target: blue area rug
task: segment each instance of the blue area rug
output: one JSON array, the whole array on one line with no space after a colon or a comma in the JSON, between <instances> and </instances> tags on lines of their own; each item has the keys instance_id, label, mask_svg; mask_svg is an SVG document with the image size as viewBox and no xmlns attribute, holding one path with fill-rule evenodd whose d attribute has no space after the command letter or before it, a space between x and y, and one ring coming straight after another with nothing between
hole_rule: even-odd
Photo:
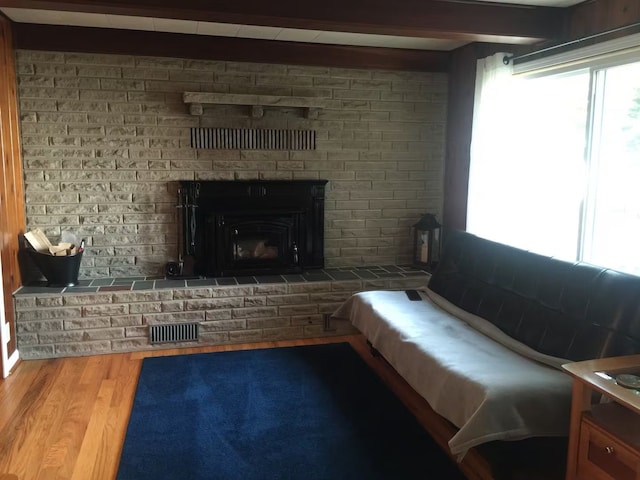
<instances>
[{"instance_id":1,"label":"blue area rug","mask_svg":"<svg viewBox=\"0 0 640 480\"><path fill-rule=\"evenodd\" d=\"M414 418L351 347L348 343L150 358L144 360L121 458L117 480L222 480L295 479L313 480L356 479L463 479L457 468L421 428Z\"/></svg>"}]
</instances>

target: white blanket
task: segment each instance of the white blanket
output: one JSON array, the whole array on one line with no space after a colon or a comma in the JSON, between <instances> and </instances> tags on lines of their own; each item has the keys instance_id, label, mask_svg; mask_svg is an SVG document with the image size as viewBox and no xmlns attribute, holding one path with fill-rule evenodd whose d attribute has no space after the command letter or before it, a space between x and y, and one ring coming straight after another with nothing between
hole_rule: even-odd
<instances>
[{"instance_id":1,"label":"white blanket","mask_svg":"<svg viewBox=\"0 0 640 480\"><path fill-rule=\"evenodd\" d=\"M333 317L349 319L407 382L423 397L437 413L452 422L459 430L449 441L450 451L461 459L469 448L494 440L515 440L535 436L562 436L568 434L572 382L569 376L557 369L525 357L528 352L536 352L508 337L487 321L474 316L468 320L476 322L476 327L481 328L484 321L488 335L494 329L508 341L515 342L519 353L480 332L466 322L447 312L432 302L426 292L421 292L422 301L409 301L403 291L373 291L355 294L334 313ZM552 363L562 364L565 360L543 356ZM455 307L440 297L437 304Z\"/></svg>"}]
</instances>

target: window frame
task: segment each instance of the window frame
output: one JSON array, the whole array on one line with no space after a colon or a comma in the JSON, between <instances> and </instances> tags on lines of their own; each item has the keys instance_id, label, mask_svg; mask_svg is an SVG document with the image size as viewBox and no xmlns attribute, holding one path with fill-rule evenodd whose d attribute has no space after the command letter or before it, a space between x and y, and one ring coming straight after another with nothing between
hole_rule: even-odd
<instances>
[{"instance_id":1,"label":"window frame","mask_svg":"<svg viewBox=\"0 0 640 480\"><path fill-rule=\"evenodd\" d=\"M557 77L568 74L576 74L582 70L589 75L588 95L586 109L584 148L584 158L586 172L583 198L580 208L578 223L576 253L575 260L590 263L593 256L593 250L596 227L596 209L598 194L598 173L602 160L600 153L603 136L601 130L603 124L606 98L604 94L607 84L607 71L611 68L640 63L640 34L637 34L590 47L515 65L513 75L534 80L540 78ZM605 268L616 268L609 265L601 265Z\"/></svg>"}]
</instances>

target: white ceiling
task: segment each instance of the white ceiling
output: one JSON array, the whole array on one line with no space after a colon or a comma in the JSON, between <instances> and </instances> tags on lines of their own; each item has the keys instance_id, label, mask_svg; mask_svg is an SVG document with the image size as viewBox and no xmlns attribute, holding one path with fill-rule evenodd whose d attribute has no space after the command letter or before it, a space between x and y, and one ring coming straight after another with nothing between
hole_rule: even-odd
<instances>
[{"instance_id":1,"label":"white ceiling","mask_svg":"<svg viewBox=\"0 0 640 480\"><path fill-rule=\"evenodd\" d=\"M232 37L327 44L395 48L423 50L453 50L467 42L456 40L399 36L299 29L196 21L174 19L104 14L2 7L0 10L14 22L124 29L216 36ZM565 7L579 3L583 0L502 0L493 3L503 3L542 6Z\"/></svg>"}]
</instances>

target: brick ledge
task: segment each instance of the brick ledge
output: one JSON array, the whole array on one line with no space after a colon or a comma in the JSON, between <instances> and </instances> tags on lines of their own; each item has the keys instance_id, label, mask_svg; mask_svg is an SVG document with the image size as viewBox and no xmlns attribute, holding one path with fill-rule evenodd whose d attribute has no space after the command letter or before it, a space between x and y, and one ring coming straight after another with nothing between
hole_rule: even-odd
<instances>
[{"instance_id":1,"label":"brick ledge","mask_svg":"<svg viewBox=\"0 0 640 480\"><path fill-rule=\"evenodd\" d=\"M159 349L331 336L354 333L355 329L347 321L332 321L327 329L327 317L354 293L366 290L415 288L427 285L429 274L414 270L380 273L374 278L361 278L357 273L365 270L350 270L354 277L337 281L333 278L340 270L334 270L332 278L320 277L283 280L272 282L222 285L214 284L187 285L191 280L180 280L180 286L169 285L176 280L154 280L153 288L135 289L136 279L129 285L103 285L92 287L76 287L58 290L41 287L39 291L22 291L14 296L18 346L22 358L27 359L77 356ZM149 344L149 324L198 322L201 336L197 342ZM331 275L332 270L324 270L322 274ZM202 279L195 282L205 282L213 279Z\"/></svg>"}]
</instances>

